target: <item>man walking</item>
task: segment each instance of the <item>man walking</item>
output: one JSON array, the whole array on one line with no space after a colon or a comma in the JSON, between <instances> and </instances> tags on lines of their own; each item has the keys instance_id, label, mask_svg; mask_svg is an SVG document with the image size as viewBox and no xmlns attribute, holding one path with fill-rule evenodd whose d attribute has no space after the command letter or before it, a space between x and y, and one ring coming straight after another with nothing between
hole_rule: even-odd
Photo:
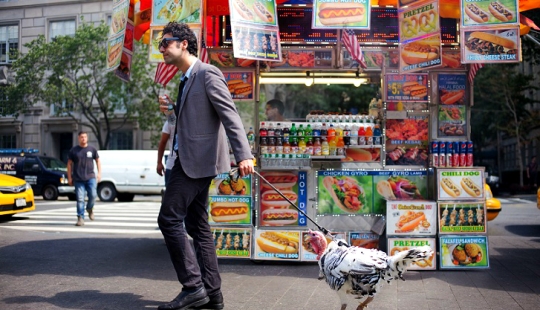
<instances>
[{"instance_id":1,"label":"man walking","mask_svg":"<svg viewBox=\"0 0 540 310\"><path fill-rule=\"evenodd\" d=\"M90 220L94 220L94 214L93 209L97 193L96 189L101 177L101 165L97 150L93 147L88 145L88 136L86 132L82 131L78 134L79 145L72 148L69 153L68 158L67 171L69 185L74 185L77 202L77 221L76 226L84 226L85 198L87 192L88 194L88 201L86 207ZM96 181L96 175L94 171L94 160L95 160L98 172Z\"/></svg>"},{"instance_id":2,"label":"man walking","mask_svg":"<svg viewBox=\"0 0 540 310\"><path fill-rule=\"evenodd\" d=\"M529 185L535 189L536 191L537 184L538 168L538 164L536 160L536 156L532 156L529 164L527 167L527 176L529 180Z\"/></svg>"},{"instance_id":3,"label":"man walking","mask_svg":"<svg viewBox=\"0 0 540 310\"><path fill-rule=\"evenodd\" d=\"M215 175L230 171L230 160L226 136L229 139L241 176L247 175L254 172L253 158L242 122L232 99L226 82L220 69L197 60L197 38L191 29L184 23L171 22L163 30L163 35L159 47L165 63L174 65L183 73L175 106L171 107L166 100L160 97L160 109L163 113L173 108L177 116L174 149L177 155L165 193L158 218L158 223L163 235L179 281L183 287L179 295L169 303L159 306L158 310L173 309L222 309L224 305L215 247L208 219L207 207L209 187ZM190 244L187 234L193 238L194 249Z\"/></svg>"}]
</instances>

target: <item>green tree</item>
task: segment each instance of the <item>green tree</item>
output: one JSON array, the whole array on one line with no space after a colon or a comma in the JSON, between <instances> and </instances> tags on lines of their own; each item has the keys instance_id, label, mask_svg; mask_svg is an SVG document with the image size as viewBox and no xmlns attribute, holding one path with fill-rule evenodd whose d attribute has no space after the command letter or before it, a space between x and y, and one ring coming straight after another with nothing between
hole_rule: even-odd
<instances>
[{"instance_id":1,"label":"green tree","mask_svg":"<svg viewBox=\"0 0 540 310\"><path fill-rule=\"evenodd\" d=\"M90 130L97 138L100 149L107 149L112 133L121 129L129 122L136 122L141 130L152 130L159 129L163 123L158 107L159 86L153 82L153 74L155 66L147 63L148 47L137 43L133 57L129 83L123 82L112 72L105 73L106 63L106 45L109 28L106 24L94 25L90 23L83 23L77 30L74 36L62 36L54 38L50 43L42 36L24 46L28 48L28 54L19 55L12 68L16 77L15 83L7 88L8 105L4 111L5 115L22 112L39 103L54 106L54 110L57 115L71 118Z\"/></svg>"}]
</instances>

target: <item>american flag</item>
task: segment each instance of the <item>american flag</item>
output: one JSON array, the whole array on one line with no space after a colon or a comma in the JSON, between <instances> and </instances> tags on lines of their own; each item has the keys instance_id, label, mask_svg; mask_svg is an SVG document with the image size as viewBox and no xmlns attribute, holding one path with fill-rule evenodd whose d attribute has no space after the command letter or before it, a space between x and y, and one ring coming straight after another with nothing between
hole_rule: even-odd
<instances>
[{"instance_id":1,"label":"american flag","mask_svg":"<svg viewBox=\"0 0 540 310\"><path fill-rule=\"evenodd\" d=\"M358 62L361 68L366 69L367 65L365 61L364 56L362 52L361 47L353 30L348 30L344 29L342 32L342 41L352 58Z\"/></svg>"},{"instance_id":2,"label":"american flag","mask_svg":"<svg viewBox=\"0 0 540 310\"><path fill-rule=\"evenodd\" d=\"M483 64L477 63L473 63L475 64L471 64L468 76L468 78L470 85L473 85L474 79L478 71L482 68L483 68Z\"/></svg>"},{"instance_id":3,"label":"american flag","mask_svg":"<svg viewBox=\"0 0 540 310\"><path fill-rule=\"evenodd\" d=\"M162 62L158 64L155 77L154 82L160 84L164 87L166 87L167 83L172 79L179 70L177 67L171 64L170 65L163 62Z\"/></svg>"},{"instance_id":4,"label":"american flag","mask_svg":"<svg viewBox=\"0 0 540 310\"><path fill-rule=\"evenodd\" d=\"M201 48L199 56L200 60L204 63L209 63L209 59L207 50L204 38L201 43Z\"/></svg>"}]
</instances>

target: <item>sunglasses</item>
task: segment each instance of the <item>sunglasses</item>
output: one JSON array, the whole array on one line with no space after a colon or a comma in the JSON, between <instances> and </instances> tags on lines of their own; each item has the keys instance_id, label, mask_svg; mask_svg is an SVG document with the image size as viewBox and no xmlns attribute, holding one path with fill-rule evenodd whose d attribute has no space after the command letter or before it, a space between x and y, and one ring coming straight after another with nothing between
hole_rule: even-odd
<instances>
[{"instance_id":1,"label":"sunglasses","mask_svg":"<svg viewBox=\"0 0 540 310\"><path fill-rule=\"evenodd\" d=\"M169 41L181 41L180 38L176 37L170 37L168 38L164 38L160 41L159 46L159 47L163 47L165 50L168 47L169 43Z\"/></svg>"}]
</instances>

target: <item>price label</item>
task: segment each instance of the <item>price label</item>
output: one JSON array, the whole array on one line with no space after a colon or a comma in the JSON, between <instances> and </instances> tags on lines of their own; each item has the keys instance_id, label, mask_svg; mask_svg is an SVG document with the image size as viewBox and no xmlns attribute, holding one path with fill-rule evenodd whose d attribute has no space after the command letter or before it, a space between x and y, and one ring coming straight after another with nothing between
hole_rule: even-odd
<instances>
[{"instance_id":1,"label":"price label","mask_svg":"<svg viewBox=\"0 0 540 310\"><path fill-rule=\"evenodd\" d=\"M401 93L402 84L400 83L392 82L394 83L389 84L389 88L391 91L393 95L397 95Z\"/></svg>"}]
</instances>

